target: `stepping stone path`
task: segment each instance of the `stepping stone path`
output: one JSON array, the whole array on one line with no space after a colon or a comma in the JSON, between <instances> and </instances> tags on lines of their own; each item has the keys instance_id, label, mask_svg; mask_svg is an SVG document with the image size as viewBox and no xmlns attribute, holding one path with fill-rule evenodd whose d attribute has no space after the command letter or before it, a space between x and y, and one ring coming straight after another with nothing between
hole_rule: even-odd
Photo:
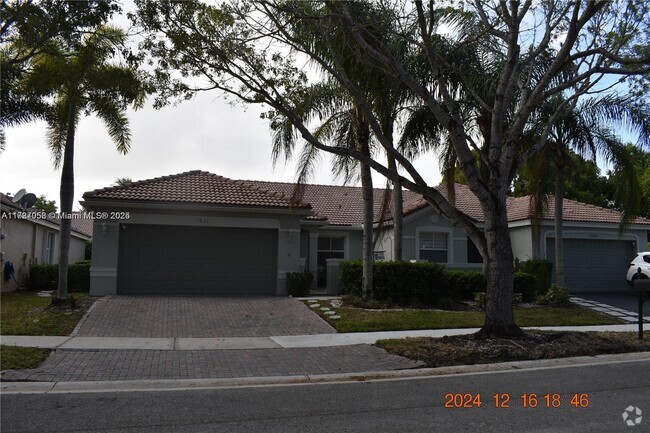
<instances>
[{"instance_id":1,"label":"stepping stone path","mask_svg":"<svg viewBox=\"0 0 650 433\"><path fill-rule=\"evenodd\" d=\"M309 305L310 308L314 309L320 307L320 304L316 304L318 303Z\"/></svg>"},{"instance_id":2,"label":"stepping stone path","mask_svg":"<svg viewBox=\"0 0 650 433\"><path fill-rule=\"evenodd\" d=\"M636 312L626 310L601 303L577 297L571 297L571 302L586 308L606 314L617 318L629 323L638 323L638 316ZM645 316L644 323L650 323L649 319Z\"/></svg>"},{"instance_id":3,"label":"stepping stone path","mask_svg":"<svg viewBox=\"0 0 650 433\"><path fill-rule=\"evenodd\" d=\"M325 312L324 313L324 314L329 316L337 314L333 311L327 311Z\"/></svg>"},{"instance_id":4,"label":"stepping stone path","mask_svg":"<svg viewBox=\"0 0 650 433\"><path fill-rule=\"evenodd\" d=\"M340 319L340 316L339 315L331 315L327 318L334 320L336 320Z\"/></svg>"},{"instance_id":5,"label":"stepping stone path","mask_svg":"<svg viewBox=\"0 0 650 433\"><path fill-rule=\"evenodd\" d=\"M328 307L321 307L320 310L323 311L328 311L331 309Z\"/></svg>"}]
</instances>

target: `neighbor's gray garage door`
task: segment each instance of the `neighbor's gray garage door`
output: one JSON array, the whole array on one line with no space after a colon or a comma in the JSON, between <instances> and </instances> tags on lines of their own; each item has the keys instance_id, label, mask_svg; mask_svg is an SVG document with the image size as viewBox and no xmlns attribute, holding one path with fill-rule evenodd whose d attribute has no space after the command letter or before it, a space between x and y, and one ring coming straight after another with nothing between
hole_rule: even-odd
<instances>
[{"instance_id":1,"label":"neighbor's gray garage door","mask_svg":"<svg viewBox=\"0 0 650 433\"><path fill-rule=\"evenodd\" d=\"M626 287L625 276L631 260L635 254L632 241L612 240L577 239L564 239L565 285L570 288L571 292L606 291L610 289L618 289ZM546 244L547 252L547 258L555 264L554 239L548 239Z\"/></svg>"},{"instance_id":2,"label":"neighbor's gray garage door","mask_svg":"<svg viewBox=\"0 0 650 433\"><path fill-rule=\"evenodd\" d=\"M277 271L277 230L151 225L127 225L119 231L118 294L245 294L261 294L274 295L276 291Z\"/></svg>"}]
</instances>

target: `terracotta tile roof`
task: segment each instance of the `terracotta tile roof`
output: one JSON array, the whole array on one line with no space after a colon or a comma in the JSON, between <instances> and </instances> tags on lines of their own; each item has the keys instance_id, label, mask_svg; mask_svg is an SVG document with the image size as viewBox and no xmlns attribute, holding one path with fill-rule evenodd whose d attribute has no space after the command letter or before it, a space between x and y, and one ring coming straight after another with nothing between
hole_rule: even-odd
<instances>
[{"instance_id":1,"label":"terracotta tile roof","mask_svg":"<svg viewBox=\"0 0 650 433\"><path fill-rule=\"evenodd\" d=\"M122 186L113 186L84 193L83 199L121 200L155 202L174 202L208 204L261 207L270 207L285 208L294 207L310 209L310 205L303 202L292 204L287 196L280 192L242 181L233 180L207 172L195 170L174 175L159 177L135 182Z\"/></svg>"},{"instance_id":2,"label":"terracotta tile roof","mask_svg":"<svg viewBox=\"0 0 650 433\"><path fill-rule=\"evenodd\" d=\"M605 208L568 199L563 199L563 221L585 222L620 223L621 221L622 213L612 209ZM508 208L509 221L515 221L529 219L531 214L530 196L515 198L516 202ZM554 196L549 196L548 200L547 207L543 212L542 218L546 220L554 220L555 210ZM641 224L650 224L650 219L642 217L637 217L630 223Z\"/></svg>"},{"instance_id":3,"label":"terracotta tile roof","mask_svg":"<svg viewBox=\"0 0 650 433\"><path fill-rule=\"evenodd\" d=\"M88 214L80 212L73 212L73 214L81 216L78 218L73 218L71 224L71 231L90 237L93 235L93 219ZM19 211L23 210L19 206L15 204L4 194L0 194L0 204L8 210L12 211L14 210ZM48 215L44 220L60 226L60 218L53 218ZM42 212L37 209L33 208L29 208L25 212Z\"/></svg>"},{"instance_id":4,"label":"terracotta tile roof","mask_svg":"<svg viewBox=\"0 0 650 433\"><path fill-rule=\"evenodd\" d=\"M606 223L620 223L622 214L615 210L587 204L572 200L564 199L563 204L563 221ZM455 184L456 207L477 222L484 222L484 216L477 197L471 191L468 186L461 184ZM523 197L507 197L508 221L512 222L530 219L532 214L531 196ZM428 205L421 196L411 193L407 196L405 191L404 211L405 215L420 209ZM554 220L555 205L553 196L549 196L547 209L543 211L542 220ZM631 223L642 224L650 224L650 219L638 217ZM445 197L447 197L445 184L437 187Z\"/></svg>"},{"instance_id":5,"label":"terracotta tile roof","mask_svg":"<svg viewBox=\"0 0 650 433\"><path fill-rule=\"evenodd\" d=\"M363 221L363 202L362 191L361 187L306 184L302 192L301 200L311 204L316 216L308 219L326 219L330 225L361 225ZM295 183L256 181L245 181L245 182L280 192L289 197L294 194ZM385 189L373 189L374 220L378 221L381 214L381 207Z\"/></svg>"},{"instance_id":6,"label":"terracotta tile roof","mask_svg":"<svg viewBox=\"0 0 650 433\"><path fill-rule=\"evenodd\" d=\"M72 212L75 214L80 214L83 218L75 218L70 221L72 221L71 225L73 230L85 234L90 237L94 236L93 235L93 219L88 216L88 214L77 212Z\"/></svg>"},{"instance_id":7,"label":"terracotta tile roof","mask_svg":"<svg viewBox=\"0 0 650 433\"><path fill-rule=\"evenodd\" d=\"M478 199L465 184L455 184L455 204L458 209L475 221L484 222L483 213ZM428 203L423 199L421 195L405 190L404 195L404 214L406 215L428 206ZM436 189L440 191L444 197L448 198L446 185L439 185Z\"/></svg>"},{"instance_id":8,"label":"terracotta tile roof","mask_svg":"<svg viewBox=\"0 0 650 433\"><path fill-rule=\"evenodd\" d=\"M140 181L124 186L115 186L84 193L84 199L133 200L159 202L177 202L251 206L290 207L295 183L245 180L233 180L202 171L192 171L179 174ZM331 225L361 225L363 218L363 200L361 187L306 184L296 206L306 208L312 207L314 213L306 218L307 220L326 221ZM564 221L620 223L621 214L613 210L565 199L564 204ZM458 209L477 222L484 222L484 216L478 199L465 184L455 184L455 203ZM507 197L508 221L519 221L529 219L531 215L530 197ZM404 214L407 215L428 206L421 195L404 189ZM381 207L385 191L377 187L374 191L374 222L380 221ZM554 210L553 201L551 197L548 209L544 212L543 219L553 220ZM638 217L633 223L650 225L650 219ZM447 196L446 186L442 185L437 187L443 195Z\"/></svg>"}]
</instances>

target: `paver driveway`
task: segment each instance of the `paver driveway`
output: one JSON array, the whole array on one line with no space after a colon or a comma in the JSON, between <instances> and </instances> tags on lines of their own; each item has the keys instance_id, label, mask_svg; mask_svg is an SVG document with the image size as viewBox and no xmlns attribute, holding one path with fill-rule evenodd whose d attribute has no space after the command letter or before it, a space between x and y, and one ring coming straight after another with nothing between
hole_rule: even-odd
<instances>
[{"instance_id":1,"label":"paver driveway","mask_svg":"<svg viewBox=\"0 0 650 433\"><path fill-rule=\"evenodd\" d=\"M216 337L255 337L335 333L336 331L301 302L291 298L275 297L172 297L150 296L107 296L96 303L78 330L77 336L108 337L195 337L199 338Z\"/></svg>"},{"instance_id":2,"label":"paver driveway","mask_svg":"<svg viewBox=\"0 0 650 433\"><path fill-rule=\"evenodd\" d=\"M98 351L57 350L37 369L5 372L2 380L55 381L104 381L127 380L183 379L251 377L365 372L417 368L424 365L420 362L389 354L379 348L367 345L284 349L228 350L183 351L135 350Z\"/></svg>"}]
</instances>

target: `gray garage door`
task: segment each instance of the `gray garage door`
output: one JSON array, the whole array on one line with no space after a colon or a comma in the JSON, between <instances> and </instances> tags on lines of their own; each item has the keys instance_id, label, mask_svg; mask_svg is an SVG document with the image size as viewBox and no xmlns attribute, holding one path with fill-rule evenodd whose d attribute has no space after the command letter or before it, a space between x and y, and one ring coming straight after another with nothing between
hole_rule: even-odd
<instances>
[{"instance_id":1,"label":"gray garage door","mask_svg":"<svg viewBox=\"0 0 650 433\"><path fill-rule=\"evenodd\" d=\"M118 294L213 294L228 295L239 294L246 295L259 294L274 295L276 290L277 272L277 230L150 225L128 225L119 232Z\"/></svg>"},{"instance_id":2,"label":"gray garage door","mask_svg":"<svg viewBox=\"0 0 650 433\"><path fill-rule=\"evenodd\" d=\"M572 239L564 239L565 284L574 293L594 291L604 291L626 287L625 276L631 260L635 255L632 241L612 240ZM554 239L548 239L546 244L547 252L547 258L555 264Z\"/></svg>"}]
</instances>

